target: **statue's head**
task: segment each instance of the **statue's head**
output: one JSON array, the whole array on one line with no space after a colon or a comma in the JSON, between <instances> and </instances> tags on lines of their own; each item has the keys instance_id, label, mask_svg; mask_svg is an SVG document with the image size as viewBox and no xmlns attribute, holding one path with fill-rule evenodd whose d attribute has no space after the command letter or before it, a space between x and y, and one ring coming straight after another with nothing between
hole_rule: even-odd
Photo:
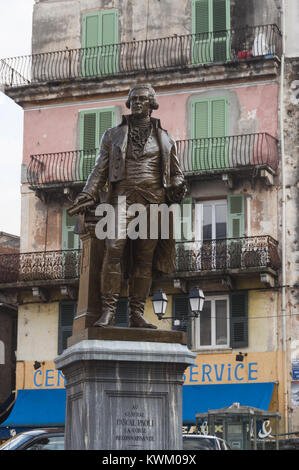
<instances>
[{"instance_id":1,"label":"statue's head","mask_svg":"<svg viewBox=\"0 0 299 470\"><path fill-rule=\"evenodd\" d=\"M151 114L153 110L157 110L159 106L157 101L156 94L154 90L151 85L145 84L137 84L130 89L128 97L126 104L127 108L131 109L132 114L141 115Z\"/></svg>"}]
</instances>

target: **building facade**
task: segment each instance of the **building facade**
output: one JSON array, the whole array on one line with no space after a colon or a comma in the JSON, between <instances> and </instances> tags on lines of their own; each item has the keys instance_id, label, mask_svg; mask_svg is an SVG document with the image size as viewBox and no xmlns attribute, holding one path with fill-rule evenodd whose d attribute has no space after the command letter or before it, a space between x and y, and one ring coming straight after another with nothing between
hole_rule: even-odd
<instances>
[{"instance_id":1,"label":"building facade","mask_svg":"<svg viewBox=\"0 0 299 470\"><path fill-rule=\"evenodd\" d=\"M9 298L1 292L0 295L0 420L5 419L9 413L14 402L16 385L16 360L17 338L17 303L12 303L10 298ZM0 258L13 257L18 258L20 241L20 237L10 234L4 232L0 232ZM2 262L0 265L0 273L2 266Z\"/></svg>"},{"instance_id":2,"label":"building facade","mask_svg":"<svg viewBox=\"0 0 299 470\"><path fill-rule=\"evenodd\" d=\"M298 58L293 57L294 39L291 32L286 42L283 25L289 21L290 31L298 8L293 1L267 0L194 0L172 1L36 0L33 15L32 56L1 60L1 79L7 95L24 108L24 144L22 164L22 216L21 251L17 264L9 267L0 284L1 292L16 297L18 305L18 337L16 383L18 390L63 389L63 377L55 368L53 360L66 346L76 308L80 259L80 241L74 230L76 219L67 215L67 209L81 189L94 163L101 136L106 129L120 123L129 89L134 83L151 83L157 93L160 111L154 113L177 141L178 156L189 185L181 225L190 227L177 240L175 273L162 277L155 273L152 292L161 287L168 296L167 319L160 321L154 318L150 297L146 306L146 318L163 329L180 328L188 332L191 349L197 353L196 363L186 371L184 390L184 424L195 423L195 414L230 405L235 402L281 413L280 433L288 433L298 429L296 349L298 298L298 280L296 276L298 187L295 138L296 132ZM198 318L188 318L188 292L197 284L205 293L204 310ZM117 324L126 326L128 319L125 294L118 306Z\"/></svg>"}]
</instances>

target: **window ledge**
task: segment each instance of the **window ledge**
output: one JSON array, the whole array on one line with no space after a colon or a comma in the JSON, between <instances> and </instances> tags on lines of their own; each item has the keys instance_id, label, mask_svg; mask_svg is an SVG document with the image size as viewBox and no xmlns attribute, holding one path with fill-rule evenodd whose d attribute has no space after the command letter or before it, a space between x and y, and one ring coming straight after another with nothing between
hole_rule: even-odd
<instances>
[{"instance_id":1,"label":"window ledge","mask_svg":"<svg viewBox=\"0 0 299 470\"><path fill-rule=\"evenodd\" d=\"M232 348L230 347L223 347L225 348L220 348L202 349L197 349L193 348L191 349L193 353L202 354L231 354L232 352Z\"/></svg>"}]
</instances>

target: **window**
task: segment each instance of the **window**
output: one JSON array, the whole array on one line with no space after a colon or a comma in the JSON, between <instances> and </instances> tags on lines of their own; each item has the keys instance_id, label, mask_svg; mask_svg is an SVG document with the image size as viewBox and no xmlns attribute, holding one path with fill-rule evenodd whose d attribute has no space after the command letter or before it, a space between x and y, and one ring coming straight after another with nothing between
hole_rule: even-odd
<instances>
[{"instance_id":1,"label":"window","mask_svg":"<svg viewBox=\"0 0 299 470\"><path fill-rule=\"evenodd\" d=\"M230 24L230 0L193 0L192 5L192 23L193 43L193 63L222 62L228 60L229 56L230 36L229 32Z\"/></svg>"},{"instance_id":2,"label":"window","mask_svg":"<svg viewBox=\"0 0 299 470\"><path fill-rule=\"evenodd\" d=\"M67 340L72 334L73 321L75 314L77 306L75 301L60 301L59 315L58 338L58 354L61 354L67 347Z\"/></svg>"},{"instance_id":3,"label":"window","mask_svg":"<svg viewBox=\"0 0 299 470\"><path fill-rule=\"evenodd\" d=\"M195 213L196 227L195 232L197 242L198 241L202 240L202 241L214 239L219 239L227 237L227 200L216 200L214 201L205 202L201 203L197 203L195 207Z\"/></svg>"},{"instance_id":4,"label":"window","mask_svg":"<svg viewBox=\"0 0 299 470\"><path fill-rule=\"evenodd\" d=\"M187 332L189 347L207 349L228 348L226 347L236 348L248 346L248 294L246 290L243 292L234 292L230 294L217 295L207 294L205 300L204 307L198 318L191 319L189 315L189 301L188 294L173 295L172 300L172 307L173 329ZM180 324L175 326L175 320L179 320Z\"/></svg>"},{"instance_id":5,"label":"window","mask_svg":"<svg viewBox=\"0 0 299 470\"><path fill-rule=\"evenodd\" d=\"M80 161L80 181L86 181L95 163L96 156L100 141L105 131L115 125L115 108L102 108L98 109L85 111L80 112L80 147L82 150L82 155Z\"/></svg>"},{"instance_id":6,"label":"window","mask_svg":"<svg viewBox=\"0 0 299 470\"><path fill-rule=\"evenodd\" d=\"M82 21L82 46L83 50L82 63L82 74L84 77L89 76L98 76L116 73L118 70L118 52L117 48L118 38L118 10L108 9L103 11L84 14Z\"/></svg>"},{"instance_id":7,"label":"window","mask_svg":"<svg viewBox=\"0 0 299 470\"><path fill-rule=\"evenodd\" d=\"M26 446L26 450L64 450L64 436L52 436L50 437L41 437L37 439L31 444L27 447Z\"/></svg>"},{"instance_id":8,"label":"window","mask_svg":"<svg viewBox=\"0 0 299 470\"><path fill-rule=\"evenodd\" d=\"M203 99L194 99L191 104L191 137L193 145L191 155L191 167L192 171L201 170L224 169L229 167L228 154L228 136L229 120L228 116L229 108L229 103L227 98L223 97Z\"/></svg>"},{"instance_id":9,"label":"window","mask_svg":"<svg viewBox=\"0 0 299 470\"><path fill-rule=\"evenodd\" d=\"M194 340L195 348L207 347L211 347L215 348L220 347L229 347L229 302L228 297L218 297L206 297L203 310L199 316L199 317L194 320Z\"/></svg>"}]
</instances>

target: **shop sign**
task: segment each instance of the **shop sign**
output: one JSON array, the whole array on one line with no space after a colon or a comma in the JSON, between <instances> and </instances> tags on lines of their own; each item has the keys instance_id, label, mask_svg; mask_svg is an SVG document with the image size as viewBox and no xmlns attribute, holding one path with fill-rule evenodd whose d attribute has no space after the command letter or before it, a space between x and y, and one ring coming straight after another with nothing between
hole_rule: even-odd
<instances>
[{"instance_id":1,"label":"shop sign","mask_svg":"<svg viewBox=\"0 0 299 470\"><path fill-rule=\"evenodd\" d=\"M199 383L204 384L210 384L249 382L258 381L258 362L251 362L247 364L241 363L232 364L234 363L197 364L194 364L187 369L184 379L190 384L195 384Z\"/></svg>"}]
</instances>

